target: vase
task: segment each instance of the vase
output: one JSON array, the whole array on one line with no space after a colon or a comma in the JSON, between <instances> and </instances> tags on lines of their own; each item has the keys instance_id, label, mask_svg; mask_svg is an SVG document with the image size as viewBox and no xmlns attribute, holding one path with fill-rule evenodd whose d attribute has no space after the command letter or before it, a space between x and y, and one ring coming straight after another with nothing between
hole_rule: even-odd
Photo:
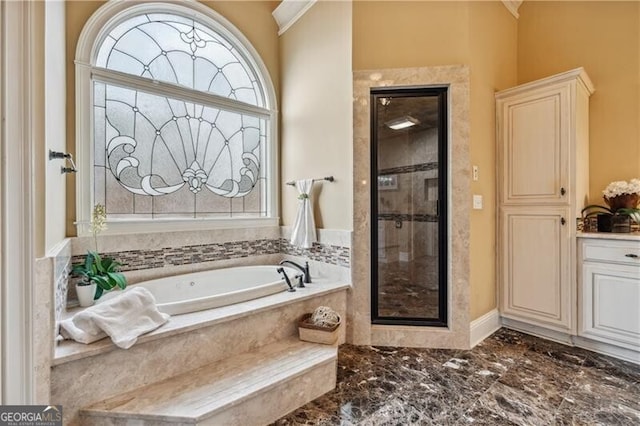
<instances>
[{"instance_id":1,"label":"vase","mask_svg":"<svg viewBox=\"0 0 640 426\"><path fill-rule=\"evenodd\" d=\"M623 194L615 197L610 198L604 197L605 202L611 209L615 213L618 209L625 208L632 209L637 207L640 200L640 196L637 194Z\"/></svg>"},{"instance_id":2,"label":"vase","mask_svg":"<svg viewBox=\"0 0 640 426\"><path fill-rule=\"evenodd\" d=\"M631 232L631 218L627 215L614 215L611 217L612 221L612 225L611 232L616 233L627 233Z\"/></svg>"},{"instance_id":3,"label":"vase","mask_svg":"<svg viewBox=\"0 0 640 426\"><path fill-rule=\"evenodd\" d=\"M94 299L96 291L97 284L93 282L89 284L80 285L80 283L76 283L76 292L78 299L79 305L82 307L86 307L94 305Z\"/></svg>"},{"instance_id":4,"label":"vase","mask_svg":"<svg viewBox=\"0 0 640 426\"><path fill-rule=\"evenodd\" d=\"M597 217L597 232L611 232L612 230L612 215L610 214L598 214Z\"/></svg>"}]
</instances>

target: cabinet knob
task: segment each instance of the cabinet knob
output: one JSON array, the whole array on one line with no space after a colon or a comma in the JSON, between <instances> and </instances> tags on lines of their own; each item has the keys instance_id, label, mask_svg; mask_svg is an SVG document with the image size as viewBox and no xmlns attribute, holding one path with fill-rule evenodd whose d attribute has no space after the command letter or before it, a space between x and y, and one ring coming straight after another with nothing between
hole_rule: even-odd
<instances>
[{"instance_id":1,"label":"cabinet knob","mask_svg":"<svg viewBox=\"0 0 640 426\"><path fill-rule=\"evenodd\" d=\"M636 254L630 253L629 254L625 254L625 257L634 258L639 258L640 256Z\"/></svg>"},{"instance_id":2,"label":"cabinet knob","mask_svg":"<svg viewBox=\"0 0 640 426\"><path fill-rule=\"evenodd\" d=\"M563 197L566 193L566 191L564 187L561 187L560 189L560 193Z\"/></svg>"},{"instance_id":3,"label":"cabinet knob","mask_svg":"<svg viewBox=\"0 0 640 426\"><path fill-rule=\"evenodd\" d=\"M560 221L561 225L565 225L566 223L566 221L564 217L562 217Z\"/></svg>"}]
</instances>

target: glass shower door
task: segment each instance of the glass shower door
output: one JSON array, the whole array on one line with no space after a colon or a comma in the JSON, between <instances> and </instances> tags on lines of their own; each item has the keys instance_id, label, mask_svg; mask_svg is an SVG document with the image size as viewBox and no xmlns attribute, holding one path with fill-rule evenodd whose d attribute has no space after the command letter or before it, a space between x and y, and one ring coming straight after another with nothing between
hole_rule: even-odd
<instances>
[{"instance_id":1,"label":"glass shower door","mask_svg":"<svg viewBox=\"0 0 640 426\"><path fill-rule=\"evenodd\" d=\"M446 100L447 88L388 88L372 89L371 96L372 207L372 257L372 322L382 324L394 324L447 326L447 237L446 233L447 167Z\"/></svg>"}]
</instances>

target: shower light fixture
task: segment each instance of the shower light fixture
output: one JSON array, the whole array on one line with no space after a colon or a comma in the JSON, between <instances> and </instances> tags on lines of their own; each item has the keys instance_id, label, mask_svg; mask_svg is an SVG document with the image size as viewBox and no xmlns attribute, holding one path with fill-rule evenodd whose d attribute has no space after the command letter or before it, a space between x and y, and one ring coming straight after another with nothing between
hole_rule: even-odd
<instances>
[{"instance_id":1,"label":"shower light fixture","mask_svg":"<svg viewBox=\"0 0 640 426\"><path fill-rule=\"evenodd\" d=\"M385 122L386 126L394 130L398 130L407 128L411 127L420 123L420 121L408 115L401 117Z\"/></svg>"}]
</instances>

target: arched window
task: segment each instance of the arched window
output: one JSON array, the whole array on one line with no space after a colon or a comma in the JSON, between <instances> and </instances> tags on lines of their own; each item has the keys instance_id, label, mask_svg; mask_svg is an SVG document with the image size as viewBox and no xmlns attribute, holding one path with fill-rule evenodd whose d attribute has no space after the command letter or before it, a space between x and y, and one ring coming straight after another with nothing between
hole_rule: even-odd
<instances>
[{"instance_id":1,"label":"arched window","mask_svg":"<svg viewBox=\"0 0 640 426\"><path fill-rule=\"evenodd\" d=\"M127 232L133 223L137 230L152 229L162 220L164 230L172 220L184 229L185 223L197 221L197 227L220 225L221 218L227 227L230 220L270 220L275 223L275 193L272 176L275 153L275 102L273 88L265 68L259 57L237 29L206 6L188 1L187 6L167 3L129 5L115 2L99 9L84 28L78 46L76 62L77 96L77 149L79 168L77 192L79 234L85 233L93 205L99 203L105 205L110 228Z\"/></svg>"}]
</instances>

